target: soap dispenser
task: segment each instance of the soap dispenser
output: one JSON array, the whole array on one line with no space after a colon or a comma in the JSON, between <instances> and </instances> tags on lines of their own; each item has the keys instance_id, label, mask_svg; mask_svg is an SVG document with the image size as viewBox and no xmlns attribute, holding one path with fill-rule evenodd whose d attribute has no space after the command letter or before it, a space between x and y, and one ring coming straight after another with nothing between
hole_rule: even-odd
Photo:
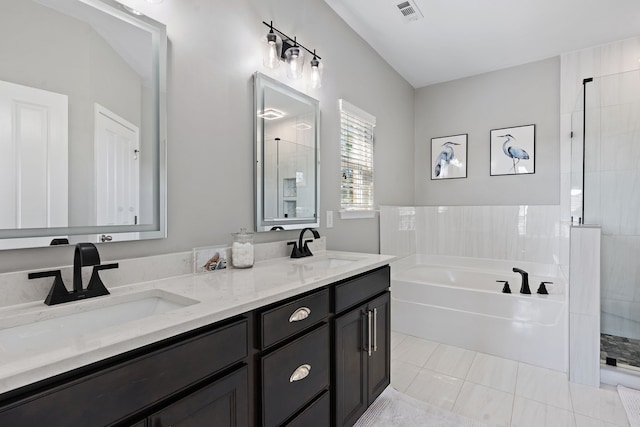
<instances>
[{"instance_id":1,"label":"soap dispenser","mask_svg":"<svg viewBox=\"0 0 640 427\"><path fill-rule=\"evenodd\" d=\"M253 266L254 260L254 256L253 233L247 233L245 228L241 228L240 233L233 233L234 239L231 252L232 264L234 268L249 268Z\"/></svg>"}]
</instances>

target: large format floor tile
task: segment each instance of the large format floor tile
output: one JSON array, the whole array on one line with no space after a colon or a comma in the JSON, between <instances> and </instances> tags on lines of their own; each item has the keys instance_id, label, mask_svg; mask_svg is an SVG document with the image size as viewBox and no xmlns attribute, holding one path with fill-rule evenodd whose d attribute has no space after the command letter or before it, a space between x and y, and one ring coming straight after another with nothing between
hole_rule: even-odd
<instances>
[{"instance_id":1,"label":"large format floor tile","mask_svg":"<svg viewBox=\"0 0 640 427\"><path fill-rule=\"evenodd\" d=\"M458 397L461 388L464 382L463 380L425 369L422 369L406 390L406 394L417 399L440 407L449 410L453 408L454 403Z\"/></svg>"},{"instance_id":2,"label":"large format floor tile","mask_svg":"<svg viewBox=\"0 0 640 427\"><path fill-rule=\"evenodd\" d=\"M513 394L503 392L480 385L469 382L465 382L462 388L459 396L454 405L453 411L462 415L479 420L491 426L501 427L510 425L514 396Z\"/></svg>"},{"instance_id":3,"label":"large format floor tile","mask_svg":"<svg viewBox=\"0 0 640 427\"><path fill-rule=\"evenodd\" d=\"M514 393L515 391L518 367L518 362L482 353L477 353L466 378L469 381L505 392Z\"/></svg>"},{"instance_id":4,"label":"large format floor tile","mask_svg":"<svg viewBox=\"0 0 640 427\"><path fill-rule=\"evenodd\" d=\"M400 334L392 335L392 385L398 390L414 398L487 424L494 427L629 427L625 411L616 389L608 386L594 388L568 382L567 374L485 354Z\"/></svg>"}]
</instances>

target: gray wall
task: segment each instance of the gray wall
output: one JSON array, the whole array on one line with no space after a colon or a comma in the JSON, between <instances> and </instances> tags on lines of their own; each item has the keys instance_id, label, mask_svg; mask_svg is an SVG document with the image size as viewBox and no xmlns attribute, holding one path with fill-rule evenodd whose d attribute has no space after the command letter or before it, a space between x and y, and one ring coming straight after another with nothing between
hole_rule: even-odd
<instances>
[{"instance_id":1,"label":"gray wall","mask_svg":"<svg viewBox=\"0 0 640 427\"><path fill-rule=\"evenodd\" d=\"M560 95L560 59L556 57L550 59L418 89L415 96L415 205L514 205L518 204L549 205L559 204L560 177L560 143L559 139ZM489 152L490 130L494 129L529 124L536 124L535 174L516 176L490 176L490 157ZM467 179L431 180L431 138L468 133Z\"/></svg>"},{"instance_id":2,"label":"gray wall","mask_svg":"<svg viewBox=\"0 0 640 427\"><path fill-rule=\"evenodd\" d=\"M378 219L341 221L336 214L333 229L324 229L325 210L339 210L339 124L338 99L343 98L377 116L375 142L376 184L376 204L412 204L414 193L413 157L414 153L414 90L331 10L323 0L309 0L303 3L293 0L246 0L228 1L196 0L168 1L156 6L133 0L125 0L125 4L140 9L153 18L166 24L169 38L168 127L168 239L148 241L104 244L99 246L103 260L118 259L187 250L198 246L231 243L231 234L242 227L253 228L253 191L252 72L263 71L260 42L268 30L261 22L273 20L278 28L318 51L325 63L323 88L306 92L321 101L321 234L326 235L330 249L377 252L379 243ZM70 264L73 256L72 248L47 248L0 252L0 272L24 270ZM293 238L299 233L292 232L262 233L255 240L261 242ZM271 75L289 84L279 72Z\"/></svg>"}]
</instances>

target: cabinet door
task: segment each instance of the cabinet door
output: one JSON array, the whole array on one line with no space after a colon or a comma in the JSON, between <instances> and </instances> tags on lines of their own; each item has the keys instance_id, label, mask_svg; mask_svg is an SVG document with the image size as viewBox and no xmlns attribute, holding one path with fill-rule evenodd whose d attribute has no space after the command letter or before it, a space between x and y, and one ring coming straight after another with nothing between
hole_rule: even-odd
<instances>
[{"instance_id":1,"label":"cabinet door","mask_svg":"<svg viewBox=\"0 0 640 427\"><path fill-rule=\"evenodd\" d=\"M369 303L367 308L372 314L372 333L373 339L371 356L367 358L368 366L368 404L371 405L374 401L390 383L390 294L387 292Z\"/></svg>"},{"instance_id":2,"label":"cabinet door","mask_svg":"<svg viewBox=\"0 0 640 427\"><path fill-rule=\"evenodd\" d=\"M149 419L149 427L188 427L192 426L197 427L240 427L249 425L248 414L248 368L244 366L236 371L178 401L153 415Z\"/></svg>"},{"instance_id":3,"label":"cabinet door","mask_svg":"<svg viewBox=\"0 0 640 427\"><path fill-rule=\"evenodd\" d=\"M351 426L364 412L368 406L367 389L367 353L365 348L368 344L366 335L368 326L366 306L362 305L335 319L335 380L336 426Z\"/></svg>"}]
</instances>

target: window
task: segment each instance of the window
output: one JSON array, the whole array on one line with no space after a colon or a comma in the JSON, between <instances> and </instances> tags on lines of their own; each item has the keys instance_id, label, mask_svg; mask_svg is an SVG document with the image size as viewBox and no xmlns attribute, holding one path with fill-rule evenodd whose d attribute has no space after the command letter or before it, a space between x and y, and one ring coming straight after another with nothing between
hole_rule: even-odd
<instances>
[{"instance_id":1,"label":"window","mask_svg":"<svg viewBox=\"0 0 640 427\"><path fill-rule=\"evenodd\" d=\"M342 99L339 102L341 122L341 208L340 212L342 218L362 218L374 216L373 160L373 130L377 118Z\"/></svg>"}]
</instances>

